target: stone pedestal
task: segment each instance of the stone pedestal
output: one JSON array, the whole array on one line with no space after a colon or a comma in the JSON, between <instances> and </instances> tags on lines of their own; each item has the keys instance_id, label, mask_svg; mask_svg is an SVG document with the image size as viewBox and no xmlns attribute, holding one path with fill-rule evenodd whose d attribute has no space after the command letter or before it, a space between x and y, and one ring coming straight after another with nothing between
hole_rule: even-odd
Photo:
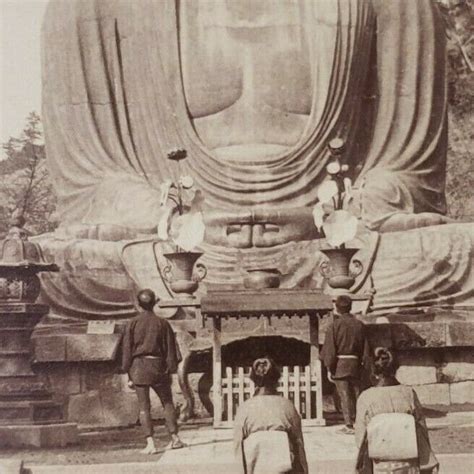
<instances>
[{"instance_id":1,"label":"stone pedestal","mask_svg":"<svg viewBox=\"0 0 474 474\"><path fill-rule=\"evenodd\" d=\"M0 303L0 447L44 447L63 446L77 442L77 425L70 423L66 423L63 418L62 406L54 401L47 385L41 377L33 372L30 365L30 337L36 323L48 312L48 306L34 303L6 303Z\"/></svg>"}]
</instances>

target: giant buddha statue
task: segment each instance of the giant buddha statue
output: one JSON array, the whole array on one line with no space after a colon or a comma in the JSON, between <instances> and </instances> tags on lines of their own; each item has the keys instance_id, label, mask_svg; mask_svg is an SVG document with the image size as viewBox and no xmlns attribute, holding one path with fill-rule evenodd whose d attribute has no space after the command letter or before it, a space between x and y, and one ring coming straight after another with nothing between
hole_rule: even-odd
<instances>
[{"instance_id":1,"label":"giant buddha statue","mask_svg":"<svg viewBox=\"0 0 474 474\"><path fill-rule=\"evenodd\" d=\"M164 209L160 200L162 183L177 179L177 172L189 174L203 194L206 238L202 248L208 270L207 287L239 287L246 261L256 265L278 267L283 274L282 287L320 287L321 240L311 214L330 154L328 143L336 136L346 144L343 159L350 167L362 230L358 238L365 269L352 291L375 289L373 310L387 310L424 305L473 305L474 278L471 261L473 237L471 224L452 223L447 219L444 193L447 140L444 30L435 4L429 0L71 0L50 2L43 27L43 113L48 162L58 196L60 228L38 239L47 258L57 261L62 273L43 276L43 296L56 316L66 319L128 317L133 313L133 291L138 287L153 287L162 298L172 296L160 273L163 249L157 244L156 226ZM166 157L169 149L184 148L189 152L179 171Z\"/></svg>"}]
</instances>

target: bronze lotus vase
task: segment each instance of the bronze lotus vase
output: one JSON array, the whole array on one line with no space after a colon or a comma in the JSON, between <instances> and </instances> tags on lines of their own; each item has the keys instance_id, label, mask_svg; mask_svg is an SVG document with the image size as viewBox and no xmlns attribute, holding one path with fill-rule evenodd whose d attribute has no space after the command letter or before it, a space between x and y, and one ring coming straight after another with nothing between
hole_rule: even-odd
<instances>
[{"instance_id":1,"label":"bronze lotus vase","mask_svg":"<svg viewBox=\"0 0 474 474\"><path fill-rule=\"evenodd\" d=\"M327 261L322 263L320 267L320 272L326 279L330 287L334 289L343 289L348 290L354 285L355 279L362 271L363 267L361 261L352 258L360 250L356 248L332 248L330 249L322 249L321 251L328 259Z\"/></svg>"},{"instance_id":2,"label":"bronze lotus vase","mask_svg":"<svg viewBox=\"0 0 474 474\"><path fill-rule=\"evenodd\" d=\"M172 291L183 296L193 297L194 292L198 289L200 281L206 277L207 269L204 264L195 262L203 255L201 252L172 252L170 253L165 253L164 257L168 260L169 264L163 269L163 277L169 284Z\"/></svg>"}]
</instances>

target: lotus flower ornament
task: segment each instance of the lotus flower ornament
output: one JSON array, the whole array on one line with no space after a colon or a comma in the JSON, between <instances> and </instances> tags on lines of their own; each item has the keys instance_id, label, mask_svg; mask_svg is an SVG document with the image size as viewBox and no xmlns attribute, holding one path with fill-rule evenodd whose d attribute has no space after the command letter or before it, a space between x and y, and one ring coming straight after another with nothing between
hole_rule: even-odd
<instances>
[{"instance_id":1,"label":"lotus flower ornament","mask_svg":"<svg viewBox=\"0 0 474 474\"><path fill-rule=\"evenodd\" d=\"M345 244L356 237L358 225L358 219L347 210L352 199L352 183L349 177L345 176L349 169L348 164L341 164L339 160L344 145L341 139L333 139L329 146L334 159L325 167L329 177L320 184L318 191L318 202L313 209L314 222L319 231L323 231L327 242L332 248L320 250L328 257L328 261L323 262L320 267L321 274L325 277L332 288L347 289L352 287L356 278L362 271L362 263L358 260L351 260L359 249L353 248L346 248Z\"/></svg>"},{"instance_id":2,"label":"lotus flower ornament","mask_svg":"<svg viewBox=\"0 0 474 474\"><path fill-rule=\"evenodd\" d=\"M160 240L173 242L176 251L163 254L168 262L162 272L163 277L169 284L173 292L184 296L191 297L198 287L199 283L207 275L207 270L203 263L196 263L203 253L194 250L204 241L205 228L202 209L204 199L201 190L194 190L194 181L190 176L180 175L176 182L170 180L164 183L161 188L161 206L162 214L157 227L157 232ZM187 154L186 150L176 149L167 154L169 159L178 163L179 168L180 161L186 158ZM168 200L174 203L173 207L167 207Z\"/></svg>"}]
</instances>

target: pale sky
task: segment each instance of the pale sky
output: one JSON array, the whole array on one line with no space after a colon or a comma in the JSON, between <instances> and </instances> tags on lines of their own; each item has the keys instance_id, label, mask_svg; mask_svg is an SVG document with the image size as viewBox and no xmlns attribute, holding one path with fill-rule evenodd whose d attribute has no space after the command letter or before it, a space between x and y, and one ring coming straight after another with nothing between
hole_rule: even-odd
<instances>
[{"instance_id":1,"label":"pale sky","mask_svg":"<svg viewBox=\"0 0 474 474\"><path fill-rule=\"evenodd\" d=\"M0 0L0 109L0 143L5 142L11 136L18 136L24 127L26 117L32 110L41 113L41 83L40 60L40 33L42 20L48 0Z\"/></svg>"}]
</instances>

